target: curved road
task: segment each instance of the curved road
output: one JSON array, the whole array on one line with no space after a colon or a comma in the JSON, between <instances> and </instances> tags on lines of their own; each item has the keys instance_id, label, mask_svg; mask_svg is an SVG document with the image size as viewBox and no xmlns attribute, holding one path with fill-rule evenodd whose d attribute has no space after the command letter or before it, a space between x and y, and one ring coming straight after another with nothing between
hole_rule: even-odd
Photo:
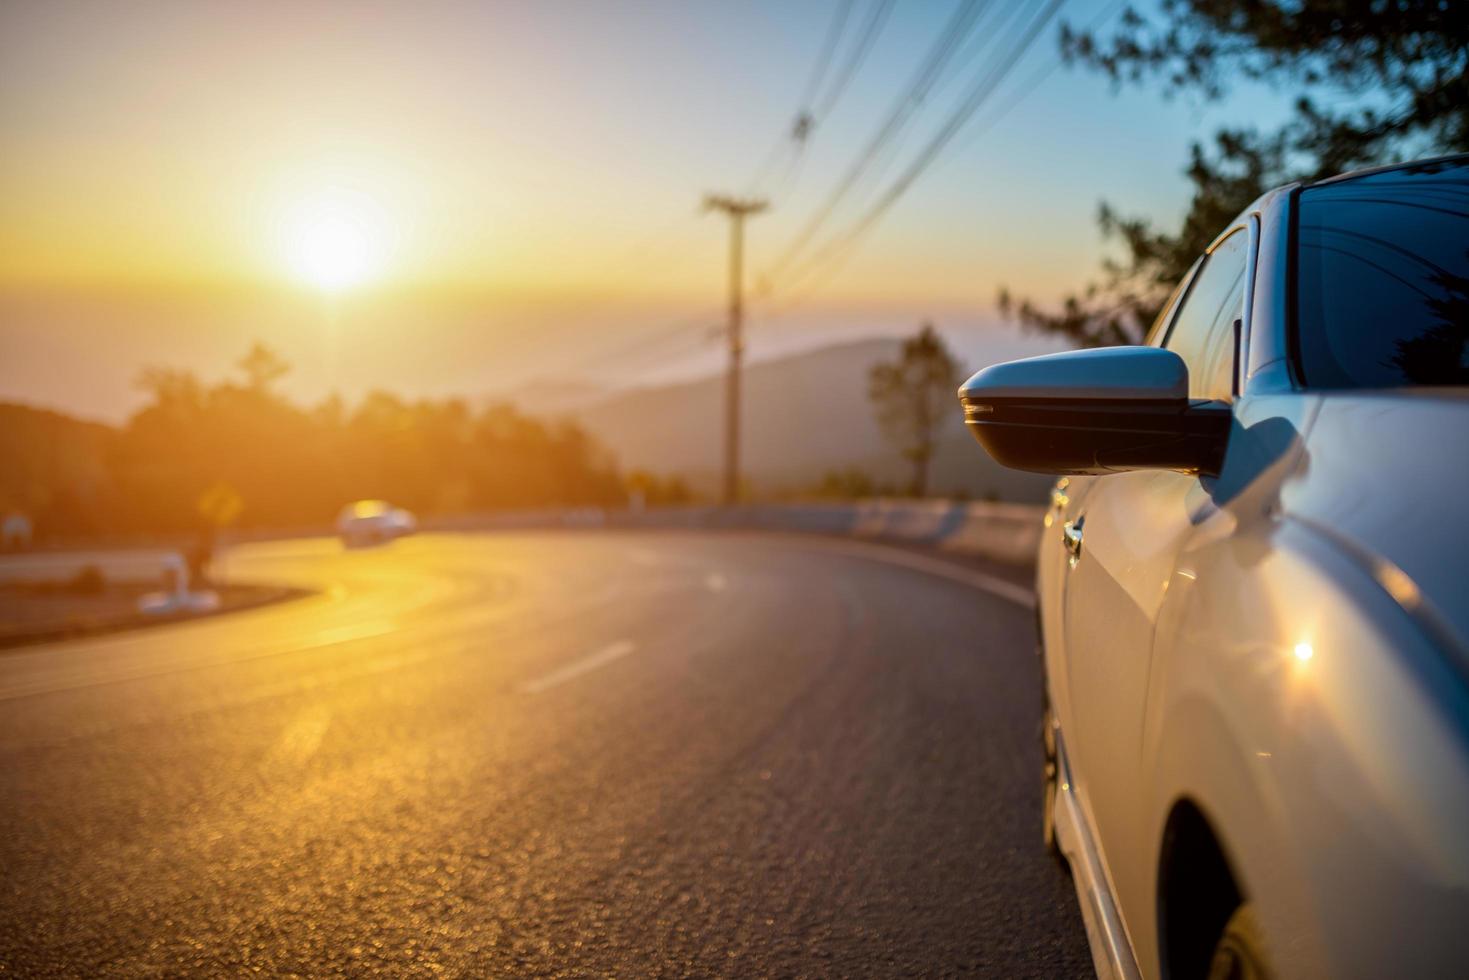
<instances>
[{"instance_id":1,"label":"curved road","mask_svg":"<svg viewBox=\"0 0 1469 980\"><path fill-rule=\"evenodd\" d=\"M391 972L534 976L1086 976L1091 965L1071 883L1039 846L1038 689L1030 612L960 568L944 577L907 552L819 538L735 534L554 532L418 536L381 549L345 552L332 540L289 541L239 547L226 560L228 577L318 588L317 597L181 625L0 654L0 971L89 975Z\"/></svg>"}]
</instances>

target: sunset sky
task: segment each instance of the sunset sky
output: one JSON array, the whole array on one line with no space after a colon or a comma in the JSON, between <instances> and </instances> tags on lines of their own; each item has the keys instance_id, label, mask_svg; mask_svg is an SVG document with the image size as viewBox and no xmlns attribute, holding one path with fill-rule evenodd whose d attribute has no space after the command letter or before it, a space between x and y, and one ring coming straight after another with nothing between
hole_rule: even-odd
<instances>
[{"instance_id":1,"label":"sunset sky","mask_svg":"<svg viewBox=\"0 0 1469 980\"><path fill-rule=\"evenodd\" d=\"M956 8L949 2L900 2L796 164L773 149L798 112L833 17L835 3L47 3L0 4L0 396L116 420L138 399L132 383L143 364L178 364L217 377L256 337L279 347L297 367L290 387L305 399L381 386L406 393L483 395L535 381L621 385L697 373L719 363L706 329L721 320L727 227L698 209L705 190L746 191L763 168L773 209L749 224L750 284L772 286L751 308L751 356L908 329L930 315L971 364L1045 346L996 318L997 285L1051 298L1091 276L1100 248L1093 217L1102 197L1127 210L1168 217L1184 206L1186 144L1225 123L1270 124L1284 103L1266 92L1242 92L1220 107L1162 99L1154 89L1114 92L1095 74L1063 67L1051 73L1060 21L1087 26L1119 9L1105 0L1072 0L943 153L842 264L795 285L770 270L863 148ZM970 63L941 77L910 125L815 237L817 245L852 225L932 136L978 74L1005 54L981 47ZM825 79L828 91L875 0L857 0ZM993 4L981 26L1004 38L1008 4Z\"/></svg>"}]
</instances>

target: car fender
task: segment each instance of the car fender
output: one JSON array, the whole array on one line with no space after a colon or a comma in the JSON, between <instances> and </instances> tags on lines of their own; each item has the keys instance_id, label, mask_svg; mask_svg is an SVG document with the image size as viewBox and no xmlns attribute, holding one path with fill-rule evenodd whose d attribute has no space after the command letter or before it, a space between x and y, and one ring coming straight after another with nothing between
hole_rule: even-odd
<instances>
[{"instance_id":1,"label":"car fender","mask_svg":"<svg viewBox=\"0 0 1469 980\"><path fill-rule=\"evenodd\" d=\"M1268 937L1277 966L1285 976L1310 976L1312 971L1303 967L1322 959L1311 947L1311 930L1298 928L1307 903L1292 850L1278 830L1286 825L1281 802L1272 785L1247 760L1250 740L1231 723L1215 699L1195 691L1178 697L1170 706L1157 737L1155 756L1144 764L1155 774L1148 837L1154 844L1148 908L1139 910L1133 929L1142 971L1147 976L1162 976L1162 884L1165 838L1169 819L1179 805L1192 804L1208 822L1242 893L1258 901L1263 919L1273 927Z\"/></svg>"},{"instance_id":2,"label":"car fender","mask_svg":"<svg viewBox=\"0 0 1469 980\"><path fill-rule=\"evenodd\" d=\"M1308 526L1282 518L1207 540L1181 560L1168 616L1159 621L1160 650L1150 684L1142 767L1155 775L1151 830L1158 841L1175 801L1193 798L1210 820L1245 894L1261 908L1272 953L1282 974L1308 976L1440 975L1469 957L1469 840L1469 769L1465 732L1469 706L1463 679L1362 563ZM1141 955L1155 956L1156 944L1139 943Z\"/></svg>"}]
</instances>

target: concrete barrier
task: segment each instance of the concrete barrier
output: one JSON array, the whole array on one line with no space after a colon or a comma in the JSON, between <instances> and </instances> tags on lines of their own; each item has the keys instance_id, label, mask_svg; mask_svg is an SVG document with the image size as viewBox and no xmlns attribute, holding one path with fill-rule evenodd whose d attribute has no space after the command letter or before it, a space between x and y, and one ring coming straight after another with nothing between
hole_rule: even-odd
<instances>
[{"instance_id":1,"label":"concrete barrier","mask_svg":"<svg viewBox=\"0 0 1469 980\"><path fill-rule=\"evenodd\" d=\"M159 589L139 597L137 605L140 612L152 615L213 611L219 604L218 595L210 590L192 591L188 566L182 555L175 551L138 550L134 551L68 551L0 556L0 582L16 584L63 584L74 581L88 569L95 569L104 583L133 584L157 584Z\"/></svg>"},{"instance_id":2,"label":"concrete barrier","mask_svg":"<svg viewBox=\"0 0 1469 980\"><path fill-rule=\"evenodd\" d=\"M1043 525L1044 507L1027 505L985 503L961 505L957 523L936 542L937 547L949 551L979 555L1014 564L1029 564L1035 561Z\"/></svg>"},{"instance_id":3,"label":"concrete barrier","mask_svg":"<svg viewBox=\"0 0 1469 980\"><path fill-rule=\"evenodd\" d=\"M186 585L188 578L187 564L178 552L158 550L134 550L130 551L70 551L16 554L0 557L0 582L17 583L63 583L71 581L88 568L95 568L106 582L136 584L154 583L171 588L180 580Z\"/></svg>"},{"instance_id":4,"label":"concrete barrier","mask_svg":"<svg viewBox=\"0 0 1469 980\"><path fill-rule=\"evenodd\" d=\"M874 499L848 503L751 504L728 508L707 505L626 509L577 508L463 516L424 521L424 529L452 530L563 527L641 527L707 529L715 528L789 531L850 536L930 546L958 554L973 555L1020 566L1033 563L1042 527L1043 506L998 503L967 503L939 500Z\"/></svg>"}]
</instances>

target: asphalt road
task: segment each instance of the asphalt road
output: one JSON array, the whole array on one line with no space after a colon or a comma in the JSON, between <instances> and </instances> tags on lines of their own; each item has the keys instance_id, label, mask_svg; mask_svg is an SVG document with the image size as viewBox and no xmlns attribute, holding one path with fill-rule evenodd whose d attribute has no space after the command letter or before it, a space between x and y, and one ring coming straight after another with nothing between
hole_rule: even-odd
<instances>
[{"instance_id":1,"label":"asphalt road","mask_svg":"<svg viewBox=\"0 0 1469 980\"><path fill-rule=\"evenodd\" d=\"M961 580L929 573L904 552L817 538L679 533L557 532L420 537L352 553L325 539L241 547L226 562L229 577L315 587L321 596L187 624L0 654L0 969L18 975L445 973L500 976L1085 976L1091 967L1071 882L1039 846L1038 682L1029 609Z\"/></svg>"}]
</instances>

